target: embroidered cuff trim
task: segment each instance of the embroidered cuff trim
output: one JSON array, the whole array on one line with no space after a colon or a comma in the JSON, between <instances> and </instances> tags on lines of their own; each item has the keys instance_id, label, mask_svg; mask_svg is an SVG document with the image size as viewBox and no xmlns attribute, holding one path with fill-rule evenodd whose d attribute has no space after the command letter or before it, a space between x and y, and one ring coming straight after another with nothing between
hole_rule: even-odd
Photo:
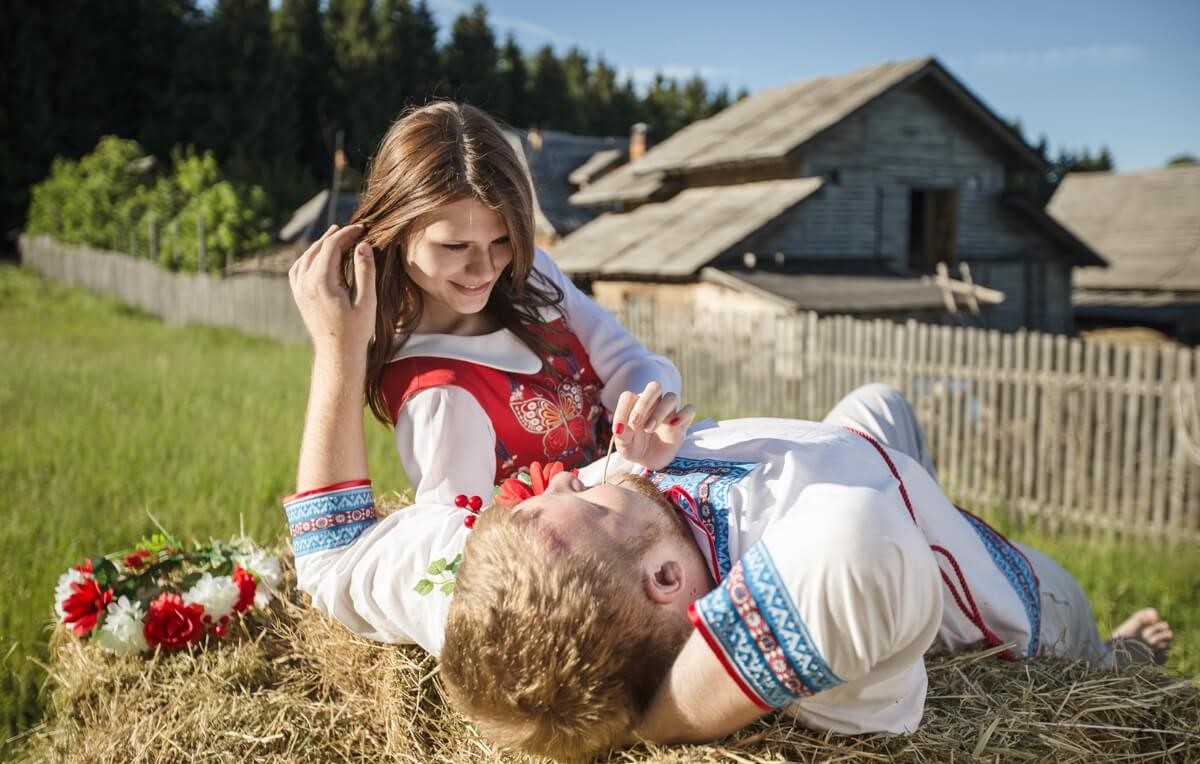
<instances>
[{"instance_id":1,"label":"embroidered cuff trim","mask_svg":"<svg viewBox=\"0 0 1200 764\"><path fill-rule=\"evenodd\" d=\"M297 494L284 500L284 507L290 531L294 556L298 558L305 555L349 545L377 521L370 481L363 480L340 483Z\"/></svg>"},{"instance_id":2,"label":"embroidered cuff trim","mask_svg":"<svg viewBox=\"0 0 1200 764\"><path fill-rule=\"evenodd\" d=\"M787 588L765 547L760 543L752 547L732 569L721 586L696 602L694 620L726 668L751 699L761 707L780 708L802 698L837 686L841 681L825 662L787 592Z\"/></svg>"}]
</instances>

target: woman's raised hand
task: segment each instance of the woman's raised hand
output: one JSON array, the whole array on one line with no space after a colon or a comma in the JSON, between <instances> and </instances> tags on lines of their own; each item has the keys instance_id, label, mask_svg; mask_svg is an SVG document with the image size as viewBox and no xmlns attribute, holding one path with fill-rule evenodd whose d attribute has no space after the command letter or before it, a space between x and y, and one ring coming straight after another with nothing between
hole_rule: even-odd
<instances>
[{"instance_id":1,"label":"woman's raised hand","mask_svg":"<svg viewBox=\"0 0 1200 764\"><path fill-rule=\"evenodd\" d=\"M621 394L614 412L614 434L616 450L625 458L650 469L661 469L673 460L683 443L687 430L695 416L695 407L689 404L680 409L678 396L674 393L663 394L659 382L650 382L640 395L629 390Z\"/></svg>"},{"instance_id":2,"label":"woman's raised hand","mask_svg":"<svg viewBox=\"0 0 1200 764\"><path fill-rule=\"evenodd\" d=\"M376 308L375 267L372 248L364 241L360 241L365 232L365 226L353 225L342 228L334 224L305 251L289 270L289 279L293 296L318 355L329 354L342 357L364 356L374 332ZM353 246L354 289L344 286L341 273L343 253Z\"/></svg>"}]
</instances>

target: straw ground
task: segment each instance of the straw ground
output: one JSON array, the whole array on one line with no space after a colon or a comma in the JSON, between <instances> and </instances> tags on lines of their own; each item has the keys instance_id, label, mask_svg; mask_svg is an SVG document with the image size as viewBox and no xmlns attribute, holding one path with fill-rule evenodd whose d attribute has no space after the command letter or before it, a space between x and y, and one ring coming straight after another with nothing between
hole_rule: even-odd
<instances>
[{"instance_id":1,"label":"straw ground","mask_svg":"<svg viewBox=\"0 0 1200 764\"><path fill-rule=\"evenodd\" d=\"M445 703L435 661L414 648L381 645L358 638L307 606L290 587L270 613L246 625L235 640L203 650L148 659L116 658L59 633L53 648L51 712L47 720L28 731L19 762L127 762L131 764L194 762L353 762L394 763L530 761L524 757L495 750ZM1151 667L1122 673L1096 672L1081 664L1055 660L1003 662L990 651L931 660L928 704L922 728L913 736L838 736L807 731L776 715L715 746L641 747L602 757L621 762L681 762L882 761L905 762L992 761L1195 761L1200 759L1200 687Z\"/></svg>"}]
</instances>

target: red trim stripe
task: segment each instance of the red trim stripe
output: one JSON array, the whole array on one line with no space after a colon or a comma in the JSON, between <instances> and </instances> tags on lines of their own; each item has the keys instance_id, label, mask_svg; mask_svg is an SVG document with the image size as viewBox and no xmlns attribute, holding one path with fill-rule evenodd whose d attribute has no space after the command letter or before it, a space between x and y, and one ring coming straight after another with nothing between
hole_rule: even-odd
<instances>
[{"instance_id":1,"label":"red trim stripe","mask_svg":"<svg viewBox=\"0 0 1200 764\"><path fill-rule=\"evenodd\" d=\"M349 488L362 487L369 487L372 482L368 479L355 480L340 482L308 490L284 497L280 502L286 504L301 499L320 494L331 493Z\"/></svg>"},{"instance_id":2,"label":"red trim stripe","mask_svg":"<svg viewBox=\"0 0 1200 764\"><path fill-rule=\"evenodd\" d=\"M767 712L777 710L763 701L745 682L738 671L730 662L719 642L709 629L693 603L688 609L688 617L704 639L727 673L746 696L756 707Z\"/></svg>"},{"instance_id":3,"label":"red trim stripe","mask_svg":"<svg viewBox=\"0 0 1200 764\"><path fill-rule=\"evenodd\" d=\"M715 583L720 584L722 580L717 561L717 550L713 534L699 520L698 502L681 486L675 485L670 487L664 493L668 498L675 497L690 504L691 513L680 511L688 521L690 525L700 530L705 536L708 542L710 554L709 567Z\"/></svg>"},{"instance_id":4,"label":"red trim stripe","mask_svg":"<svg viewBox=\"0 0 1200 764\"><path fill-rule=\"evenodd\" d=\"M944 582L963 615L980 630L983 638L993 647L1004 643L989 629L983 621L981 613L975 601L960 567L953 555L946 548L936 545L930 545L931 550L944 556L952 567L962 588L961 594L952 583L947 573L939 568ZM860 436L873 446L886 463L893 476L897 481L904 504L914 523L918 525L909 495L899 472L894 463L880 443L867 433L852 427L844 428ZM1011 659L1010 651L1006 651L1005 657Z\"/></svg>"}]
</instances>

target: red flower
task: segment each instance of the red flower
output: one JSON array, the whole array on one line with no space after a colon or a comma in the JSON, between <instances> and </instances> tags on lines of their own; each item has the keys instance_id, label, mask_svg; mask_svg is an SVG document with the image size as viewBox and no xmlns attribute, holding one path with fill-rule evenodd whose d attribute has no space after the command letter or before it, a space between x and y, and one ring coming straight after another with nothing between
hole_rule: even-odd
<instances>
[{"instance_id":1,"label":"red flower","mask_svg":"<svg viewBox=\"0 0 1200 764\"><path fill-rule=\"evenodd\" d=\"M239 597L234 606L235 612L242 612L252 606L256 592L256 581L253 575L246 570L240 564L235 566L232 580L239 590Z\"/></svg>"},{"instance_id":2,"label":"red flower","mask_svg":"<svg viewBox=\"0 0 1200 764\"><path fill-rule=\"evenodd\" d=\"M71 583L72 594L63 602L64 622L72 627L75 636L82 637L90 633L95 627L99 616L112 600L112 589L102 590L94 579L87 577L83 583Z\"/></svg>"},{"instance_id":3,"label":"red flower","mask_svg":"<svg viewBox=\"0 0 1200 764\"><path fill-rule=\"evenodd\" d=\"M88 558L74 568L79 572L89 576L93 574L92 560Z\"/></svg>"},{"instance_id":4,"label":"red flower","mask_svg":"<svg viewBox=\"0 0 1200 764\"><path fill-rule=\"evenodd\" d=\"M545 492L551 479L566 470L561 462L551 462L543 466L540 462L535 461L530 464L529 470L530 484L516 478L505 479L500 485L494 504L509 509L527 499ZM571 474L577 474L577 470L571 470Z\"/></svg>"},{"instance_id":5,"label":"red flower","mask_svg":"<svg viewBox=\"0 0 1200 764\"><path fill-rule=\"evenodd\" d=\"M160 646L165 650L177 650L197 641L201 638L205 630L203 621L204 607L198 603L184 604L181 595L170 593L163 593L149 605L144 626L144 636L151 647Z\"/></svg>"},{"instance_id":6,"label":"red flower","mask_svg":"<svg viewBox=\"0 0 1200 764\"><path fill-rule=\"evenodd\" d=\"M136 571L143 567L153 556L151 552L139 549L128 555L123 558L123 563L128 570Z\"/></svg>"}]
</instances>

